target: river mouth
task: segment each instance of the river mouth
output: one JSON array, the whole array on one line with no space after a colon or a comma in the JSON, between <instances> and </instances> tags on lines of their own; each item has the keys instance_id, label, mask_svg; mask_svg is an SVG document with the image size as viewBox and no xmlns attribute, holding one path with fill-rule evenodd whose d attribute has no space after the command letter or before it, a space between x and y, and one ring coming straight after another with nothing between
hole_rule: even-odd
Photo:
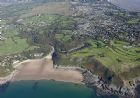
<instances>
[{"instance_id":1,"label":"river mouth","mask_svg":"<svg viewBox=\"0 0 140 98\"><path fill-rule=\"evenodd\" d=\"M107 0L110 2L115 5L120 7L121 8L125 9L129 11L138 12L140 12L140 0Z\"/></svg>"}]
</instances>

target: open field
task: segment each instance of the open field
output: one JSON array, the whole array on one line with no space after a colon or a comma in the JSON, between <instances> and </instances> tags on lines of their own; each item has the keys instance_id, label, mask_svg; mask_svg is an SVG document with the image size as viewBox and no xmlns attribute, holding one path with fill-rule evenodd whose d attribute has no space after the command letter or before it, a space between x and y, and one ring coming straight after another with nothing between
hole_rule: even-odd
<instances>
[{"instance_id":1,"label":"open field","mask_svg":"<svg viewBox=\"0 0 140 98\"><path fill-rule=\"evenodd\" d=\"M53 14L54 15L50 14L44 13L43 14L34 16L27 17L22 19L19 21L18 22L24 25L29 27L36 26L39 28L39 27L50 26L50 28L48 28L48 30L53 27L56 28L56 27L63 30L73 30L74 27L75 29L76 22L73 18L73 17L64 16Z\"/></svg>"},{"instance_id":2,"label":"open field","mask_svg":"<svg viewBox=\"0 0 140 98\"><path fill-rule=\"evenodd\" d=\"M6 24L6 21L2 19L0 19L0 25L2 25Z\"/></svg>"},{"instance_id":3,"label":"open field","mask_svg":"<svg viewBox=\"0 0 140 98\"><path fill-rule=\"evenodd\" d=\"M21 18L32 16L46 13L49 14L54 14L65 15L69 15L70 14L69 5L68 5L64 2L49 2L51 3L47 3L45 4L34 8L27 13L22 15Z\"/></svg>"},{"instance_id":4,"label":"open field","mask_svg":"<svg viewBox=\"0 0 140 98\"><path fill-rule=\"evenodd\" d=\"M35 6L34 7L34 3L30 8L26 5L17 6L17 9L13 10L16 6L10 6L2 16L10 16L2 20L0 24L5 24L6 29L2 32L2 36L6 39L0 42L0 56L8 55L12 55L12 54L25 52L26 56L33 52L38 53L43 53L43 56L47 54L50 49L50 45L55 47L56 54L54 58L54 62L56 65L69 66L75 66L87 68L87 67L100 76L102 76L108 79L108 78L116 76L118 78L119 76L123 80L128 80L135 77L139 76L140 72L139 68L140 66L140 48L137 44L133 45L130 44L134 38L138 44L138 39L137 36L139 36L138 31L134 31L134 27L139 28L138 23L139 25L139 18L136 16L132 17L123 12L116 13L116 16L111 9L112 14L110 13L104 13L101 8L101 13L98 17L98 13L93 14L94 8L90 11L87 6L83 6L75 5L75 9L73 6L74 13L73 11L73 15L70 10L70 6L66 3L62 2L50 2L45 4L40 3ZM79 10L82 15L76 15ZM5 70L5 68L1 66L0 70ZM106 19L108 15L112 19ZM127 29L131 25L133 25L132 28ZM27 51L25 51L30 49L34 51ZM31 67L23 67L26 69ZM136 32L136 33L131 34L131 32ZM39 47L35 50L34 47ZM81 12L82 8L84 12ZM126 20L122 22L122 19ZM110 24L109 27L106 25ZM91 15L93 17L88 17ZM25 73L23 71L21 74ZM91 13L89 16L89 12ZM100 22L97 20L101 20ZM81 45L85 45L81 47Z\"/></svg>"},{"instance_id":5,"label":"open field","mask_svg":"<svg viewBox=\"0 0 140 98\"><path fill-rule=\"evenodd\" d=\"M0 18L5 19L11 20L12 19L16 17L21 16L21 15L26 13L34 7L38 5L35 3L25 3L27 4L22 4L16 5L18 4L7 6L1 7L0 11L0 15L1 17Z\"/></svg>"},{"instance_id":6,"label":"open field","mask_svg":"<svg viewBox=\"0 0 140 98\"><path fill-rule=\"evenodd\" d=\"M16 36L19 34L18 30L19 28L14 27L16 26L11 25L7 27L5 27L7 28L3 30L2 33L3 40L0 40L0 56L5 55L9 55L17 53L20 53L24 51L28 48L29 48L29 44L27 43L27 39Z\"/></svg>"},{"instance_id":7,"label":"open field","mask_svg":"<svg viewBox=\"0 0 140 98\"><path fill-rule=\"evenodd\" d=\"M140 22L140 19L136 18L134 18L130 20L129 19L128 24L136 24Z\"/></svg>"},{"instance_id":8,"label":"open field","mask_svg":"<svg viewBox=\"0 0 140 98\"><path fill-rule=\"evenodd\" d=\"M56 39L57 39L62 42L64 43L68 43L72 40L71 37L73 35L63 34L57 34L55 35Z\"/></svg>"},{"instance_id":9,"label":"open field","mask_svg":"<svg viewBox=\"0 0 140 98\"><path fill-rule=\"evenodd\" d=\"M112 47L105 46L101 46L99 49L94 42L90 43L93 45L91 47L81 50L72 54L72 56L79 57L85 56L86 57L92 55L94 55L94 59L95 58L98 60L104 65L115 72L117 74L118 74L126 70L130 70L128 69L136 67L140 64L140 62L136 60L140 58L140 55L135 51L139 51L139 48L137 47L131 47L129 50L127 47L128 43L118 42L120 41L115 41L116 43L113 42L111 46Z\"/></svg>"},{"instance_id":10,"label":"open field","mask_svg":"<svg viewBox=\"0 0 140 98\"><path fill-rule=\"evenodd\" d=\"M134 70L138 67L140 67L140 63L139 61L140 55L136 52L140 51L140 48L135 46L130 46L129 43L121 41L119 41L115 40L110 42L110 46L106 46L106 44L104 42L100 41L91 40L87 42L92 46L76 51L66 55L62 55L59 57L62 57L63 61L59 62L59 60L58 59L58 63L60 63L60 65L84 65L82 66L89 64L94 64L94 61L88 62L87 63L86 58L93 58L100 62L101 64L107 68L112 71L117 75L121 75L122 76L119 76L123 78L123 74L120 73L126 72L130 72L128 71L132 69ZM136 71L138 70L131 72L130 76L128 76L129 78L133 77L133 78L138 76L140 73L140 71Z\"/></svg>"},{"instance_id":11,"label":"open field","mask_svg":"<svg viewBox=\"0 0 140 98\"><path fill-rule=\"evenodd\" d=\"M30 25L28 26L33 25L38 25L42 22L46 23L45 22L47 23L45 24L50 24L52 22L59 17L55 15L43 14L40 16L31 16L23 19L20 23L23 23L25 25Z\"/></svg>"},{"instance_id":12,"label":"open field","mask_svg":"<svg viewBox=\"0 0 140 98\"><path fill-rule=\"evenodd\" d=\"M4 41L1 41L0 44L0 55L5 55L17 53L21 52L27 48L28 48L28 43L27 45L26 39L22 39L18 37L14 37L16 38L9 38Z\"/></svg>"}]
</instances>

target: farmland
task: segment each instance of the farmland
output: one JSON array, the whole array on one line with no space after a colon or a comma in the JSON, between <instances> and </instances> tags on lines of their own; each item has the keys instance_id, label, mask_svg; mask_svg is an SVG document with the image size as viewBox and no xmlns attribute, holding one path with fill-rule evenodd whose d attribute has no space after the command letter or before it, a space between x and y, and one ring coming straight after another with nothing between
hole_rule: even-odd
<instances>
[{"instance_id":1,"label":"farmland","mask_svg":"<svg viewBox=\"0 0 140 98\"><path fill-rule=\"evenodd\" d=\"M47 2L49 3L31 4L32 6L28 7L28 5L21 5L19 10L17 9L13 10L12 8L15 8L15 6L11 6L7 11L9 12L4 12L0 17L4 17L0 23L3 27L1 31L2 31L2 36L3 40L0 41L0 55L2 60L6 56L16 55L18 54L22 55L26 59L30 59L35 58L34 55L36 53L43 54L43 56L50 52L51 46L55 47L54 64L59 66L79 66L83 68L86 68L92 72L98 74L106 79L109 77L113 77L112 82L116 83L117 82L128 81L139 76L140 72L139 68L140 66L140 61L139 63L140 58L139 35L139 30L136 28L139 28L139 14L134 15L131 13L129 13L129 16L127 12L121 11L116 8L112 7L112 5L106 4L107 7L101 5L100 10L96 11L99 5L90 7L85 5L73 5L73 9L68 3L62 2ZM6 67L0 67L1 70L9 68ZM6 10L4 8L0 10ZM107 9L111 7L113 9ZM10 65L9 69L12 69ZM2 75L5 72L1 72ZM104 8L105 12L102 11ZM100 13L99 16L96 14ZM106 12L109 10L111 12ZM84 10L79 9L83 8ZM9 15L8 13L12 13ZM95 14L92 13L95 12Z\"/></svg>"}]
</instances>

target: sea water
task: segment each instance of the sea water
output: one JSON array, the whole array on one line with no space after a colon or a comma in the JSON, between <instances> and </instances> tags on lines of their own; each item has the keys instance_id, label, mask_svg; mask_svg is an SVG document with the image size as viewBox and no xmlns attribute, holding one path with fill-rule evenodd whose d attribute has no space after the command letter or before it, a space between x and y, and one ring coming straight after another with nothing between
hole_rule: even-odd
<instances>
[{"instance_id":1,"label":"sea water","mask_svg":"<svg viewBox=\"0 0 140 98\"><path fill-rule=\"evenodd\" d=\"M0 98L116 98L118 97L104 96L100 96L98 97L96 93L96 90L94 89L89 88L84 85L75 84L71 83L60 82L52 81L47 81L43 80L45 81L25 81L15 82L8 84L3 87L0 88Z\"/></svg>"}]
</instances>

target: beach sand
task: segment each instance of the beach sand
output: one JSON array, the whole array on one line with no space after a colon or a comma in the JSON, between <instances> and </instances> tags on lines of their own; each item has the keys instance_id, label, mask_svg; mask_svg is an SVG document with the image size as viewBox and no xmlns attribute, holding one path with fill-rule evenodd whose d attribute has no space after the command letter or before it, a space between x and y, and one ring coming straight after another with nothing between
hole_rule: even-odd
<instances>
[{"instance_id":1,"label":"beach sand","mask_svg":"<svg viewBox=\"0 0 140 98\"><path fill-rule=\"evenodd\" d=\"M82 73L80 71L72 70L56 69L53 68L53 63L52 59L48 56L45 58L33 60L28 60L21 63L16 67L17 72L18 71L11 81L15 81L28 80L53 80L60 81L69 82L78 83L82 83L83 79Z\"/></svg>"}]
</instances>

